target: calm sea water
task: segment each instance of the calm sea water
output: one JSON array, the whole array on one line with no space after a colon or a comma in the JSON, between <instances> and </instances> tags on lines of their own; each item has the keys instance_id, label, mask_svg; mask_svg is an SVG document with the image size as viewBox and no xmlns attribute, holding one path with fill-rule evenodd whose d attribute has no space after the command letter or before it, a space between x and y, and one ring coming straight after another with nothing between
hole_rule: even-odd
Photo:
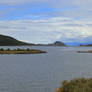
<instances>
[{"instance_id":1,"label":"calm sea water","mask_svg":"<svg viewBox=\"0 0 92 92\"><path fill-rule=\"evenodd\" d=\"M86 53L76 53L76 51L81 50L88 50L92 49L92 47L28 47L34 49L39 49L47 51L49 53L39 54L21 55L0 55L0 92L51 92L61 85L61 81L66 80L70 80L74 78L85 77L92 77L92 54ZM18 48L16 47L2 47L5 48ZM29 48L27 47L19 47L22 48Z\"/></svg>"}]
</instances>

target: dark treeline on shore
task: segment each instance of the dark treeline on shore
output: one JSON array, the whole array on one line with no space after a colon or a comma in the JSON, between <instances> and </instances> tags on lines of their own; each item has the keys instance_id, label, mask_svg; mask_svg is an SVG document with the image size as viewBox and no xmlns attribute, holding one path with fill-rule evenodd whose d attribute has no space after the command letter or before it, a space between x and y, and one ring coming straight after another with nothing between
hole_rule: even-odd
<instances>
[{"instance_id":1,"label":"dark treeline on shore","mask_svg":"<svg viewBox=\"0 0 92 92\"><path fill-rule=\"evenodd\" d=\"M46 51L39 50L33 49L28 49L30 48L24 49L19 49L21 48L13 49L9 49L11 48L5 49L1 48L0 50L0 54L33 54L42 53L46 53Z\"/></svg>"}]
</instances>

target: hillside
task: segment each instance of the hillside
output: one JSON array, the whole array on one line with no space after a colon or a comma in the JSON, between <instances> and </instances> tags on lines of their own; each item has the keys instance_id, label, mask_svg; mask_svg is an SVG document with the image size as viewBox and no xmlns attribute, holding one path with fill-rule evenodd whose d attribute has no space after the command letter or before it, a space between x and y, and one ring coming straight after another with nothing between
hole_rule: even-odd
<instances>
[{"instance_id":1,"label":"hillside","mask_svg":"<svg viewBox=\"0 0 92 92\"><path fill-rule=\"evenodd\" d=\"M0 46L20 46L24 45L37 46L66 46L63 42L57 41L53 43L49 44L35 44L23 42L16 39L12 37L3 35L0 35Z\"/></svg>"},{"instance_id":2,"label":"hillside","mask_svg":"<svg viewBox=\"0 0 92 92\"><path fill-rule=\"evenodd\" d=\"M19 41L12 37L3 35L0 35L0 46L13 46L26 45L32 45L21 41Z\"/></svg>"}]
</instances>

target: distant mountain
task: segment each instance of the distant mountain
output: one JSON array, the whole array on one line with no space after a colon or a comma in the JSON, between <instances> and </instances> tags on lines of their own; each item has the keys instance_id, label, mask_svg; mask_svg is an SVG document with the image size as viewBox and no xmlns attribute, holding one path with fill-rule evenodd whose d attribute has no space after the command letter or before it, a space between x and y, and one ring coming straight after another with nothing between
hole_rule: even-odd
<instances>
[{"instance_id":1,"label":"distant mountain","mask_svg":"<svg viewBox=\"0 0 92 92\"><path fill-rule=\"evenodd\" d=\"M31 45L31 44L20 41L19 41L12 37L3 35L0 35L0 46L13 46L26 45Z\"/></svg>"},{"instance_id":2,"label":"distant mountain","mask_svg":"<svg viewBox=\"0 0 92 92\"><path fill-rule=\"evenodd\" d=\"M66 44L64 44L64 43L60 41L56 41L56 42L48 44L34 44L34 46L66 46Z\"/></svg>"},{"instance_id":3,"label":"distant mountain","mask_svg":"<svg viewBox=\"0 0 92 92\"><path fill-rule=\"evenodd\" d=\"M48 44L35 44L35 46L66 46L66 44L64 44L64 43L60 41L56 41L56 42Z\"/></svg>"},{"instance_id":4,"label":"distant mountain","mask_svg":"<svg viewBox=\"0 0 92 92\"><path fill-rule=\"evenodd\" d=\"M66 46L66 44L64 44L64 43L60 41L57 41L51 44L48 44L48 46Z\"/></svg>"}]
</instances>

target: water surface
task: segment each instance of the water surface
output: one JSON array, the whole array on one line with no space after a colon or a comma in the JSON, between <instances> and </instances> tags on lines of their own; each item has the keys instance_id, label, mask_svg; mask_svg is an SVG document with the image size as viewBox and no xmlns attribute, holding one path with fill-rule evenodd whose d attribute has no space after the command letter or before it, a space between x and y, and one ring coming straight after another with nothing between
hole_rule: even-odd
<instances>
[{"instance_id":1,"label":"water surface","mask_svg":"<svg viewBox=\"0 0 92 92\"><path fill-rule=\"evenodd\" d=\"M36 49L44 50L48 52L48 53L39 54L21 55L0 55L0 92L53 92L53 90L61 85L61 81L65 80L69 80L74 78L83 77L92 77L92 54L90 53L76 53L76 51L81 50L88 50L92 49L92 47L44 47L40 46L42 47L31 47L28 48ZM6 49L7 48L18 48L16 47L2 47ZM21 47L19 48L27 48L29 47Z\"/></svg>"}]
</instances>

